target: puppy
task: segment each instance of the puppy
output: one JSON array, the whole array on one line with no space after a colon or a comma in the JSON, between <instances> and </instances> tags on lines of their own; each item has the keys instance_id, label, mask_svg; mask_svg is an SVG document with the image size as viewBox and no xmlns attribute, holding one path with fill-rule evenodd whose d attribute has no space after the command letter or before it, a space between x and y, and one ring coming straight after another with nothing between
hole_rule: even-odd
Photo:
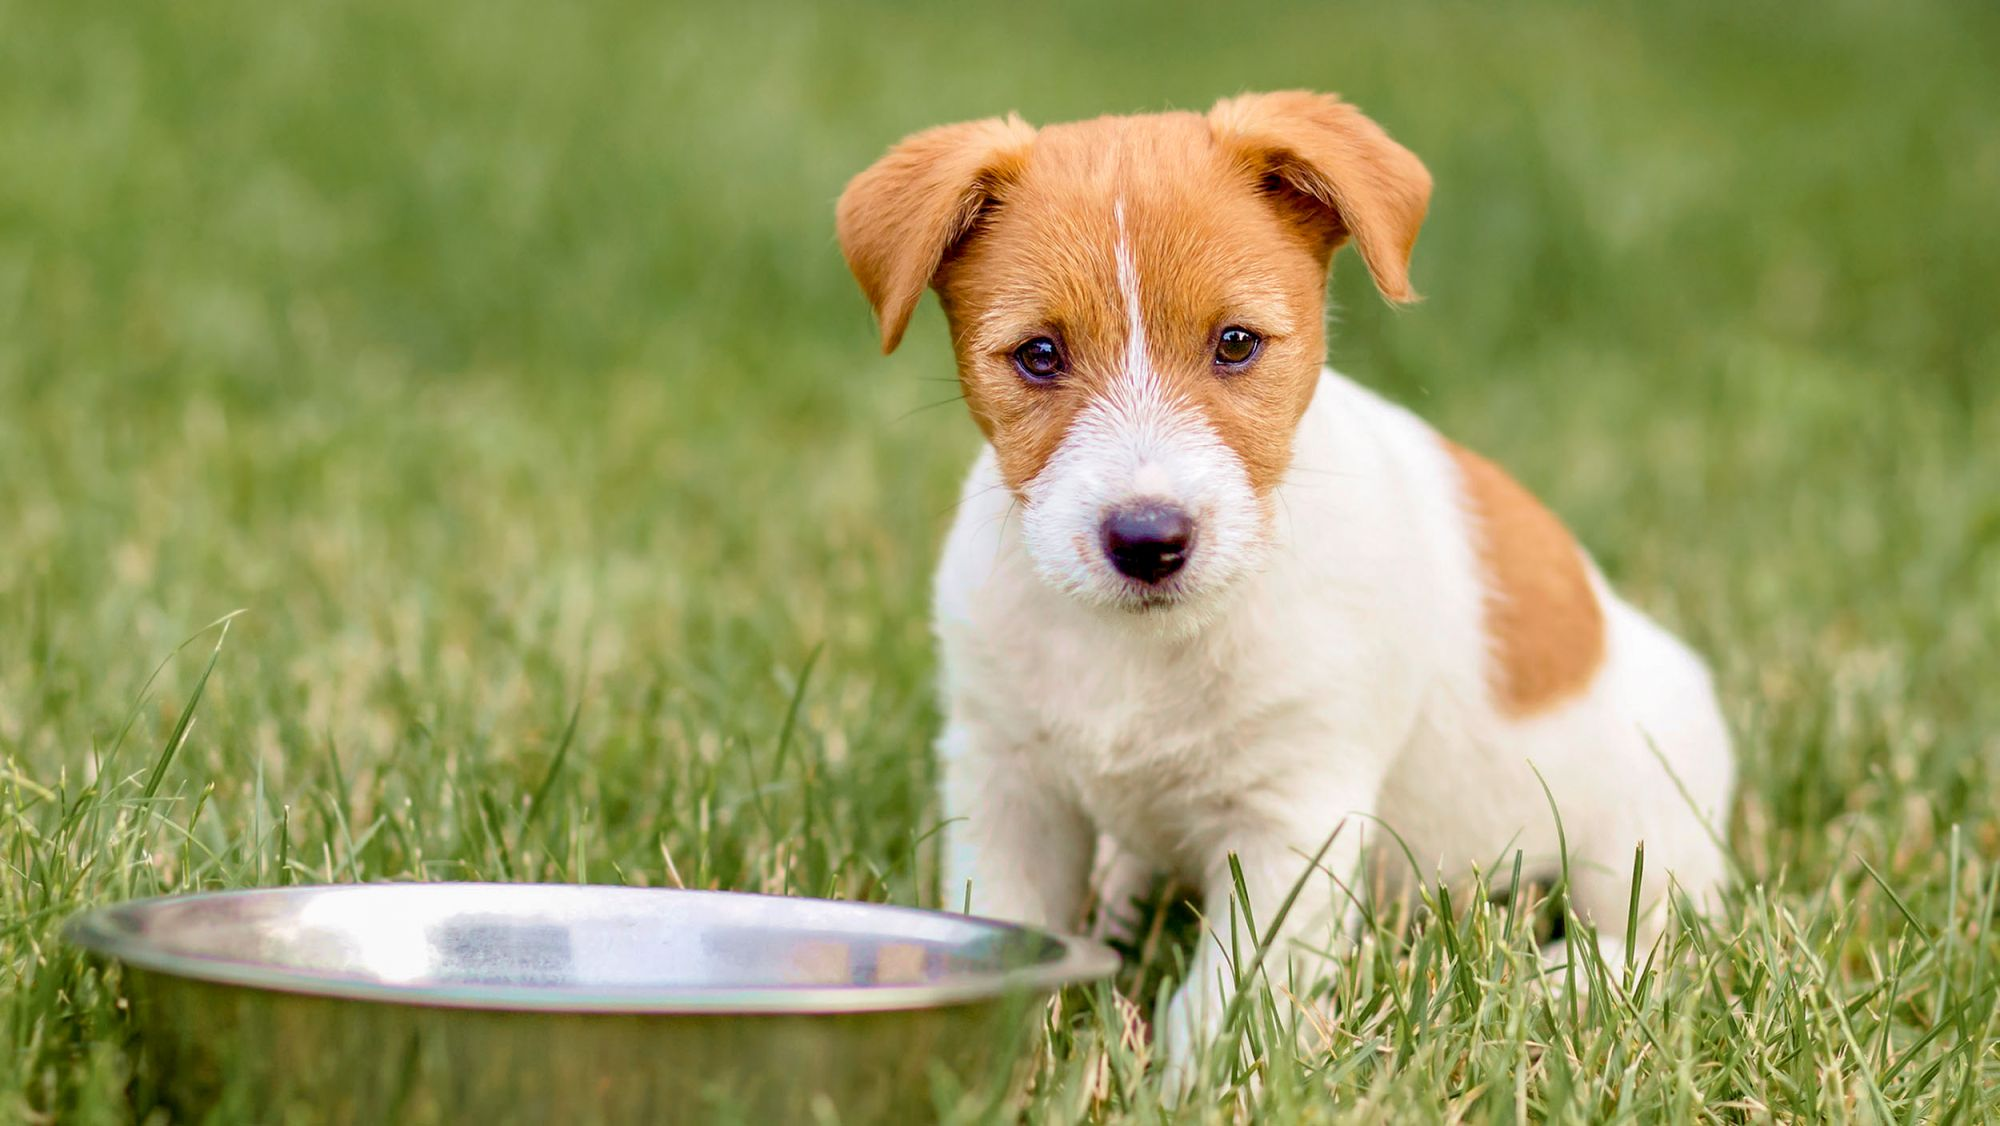
<instances>
[{"instance_id":1,"label":"puppy","mask_svg":"<svg viewBox=\"0 0 2000 1126\"><path fill-rule=\"evenodd\" d=\"M1081 925L1100 836L1114 849L1100 902L1119 906L1162 870L1198 887L1212 933L1158 1024L1169 1062L1183 1076L1220 1025L1240 968L1230 964L1234 855L1258 926L1268 931L1295 888L1272 948L1295 957L1334 947L1359 921L1350 893L1416 861L1420 876L1509 871L1516 851L1538 879L1560 874L1567 837L1570 904L1611 938L1647 943L1660 929L1670 885L1703 900L1726 876L1719 836L1733 790L1733 756L1707 668L1687 647L1617 597L1559 520L1492 463L1323 365L1326 279L1334 250L1351 241L1386 299L1414 300L1407 269L1432 186L1424 165L1354 108L1329 95L1291 92L1229 98L1203 113L1113 117L1037 129L1010 115L913 134L850 183L837 205L840 245L892 351L927 286L936 289L949 324L963 394L984 437L937 572L935 607L947 725L940 739L947 832L944 900L972 912L1062 929ZM1638 934L1625 936L1635 845L1645 844Z\"/></svg>"}]
</instances>

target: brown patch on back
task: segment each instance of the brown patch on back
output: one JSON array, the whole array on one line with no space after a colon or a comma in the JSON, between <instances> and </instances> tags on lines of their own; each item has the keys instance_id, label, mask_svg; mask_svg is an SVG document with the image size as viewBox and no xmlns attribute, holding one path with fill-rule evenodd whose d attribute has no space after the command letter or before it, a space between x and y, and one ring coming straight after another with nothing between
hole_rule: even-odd
<instances>
[{"instance_id":1,"label":"brown patch on back","mask_svg":"<svg viewBox=\"0 0 2000 1126\"><path fill-rule=\"evenodd\" d=\"M1478 527L1476 539L1486 579L1485 628L1493 661L1488 680L1502 712L1518 717L1537 713L1583 690L1605 658L1604 613L1589 580L1582 552L1566 528L1537 499L1492 462L1448 440L1443 444L1459 468L1466 503Z\"/></svg>"}]
</instances>

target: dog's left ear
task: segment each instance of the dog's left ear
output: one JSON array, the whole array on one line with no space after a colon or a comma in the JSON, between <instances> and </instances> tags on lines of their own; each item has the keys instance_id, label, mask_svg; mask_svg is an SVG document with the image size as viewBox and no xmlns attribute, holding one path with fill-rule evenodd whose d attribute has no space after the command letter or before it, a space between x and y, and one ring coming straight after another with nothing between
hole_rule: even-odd
<instances>
[{"instance_id":1,"label":"dog's left ear","mask_svg":"<svg viewBox=\"0 0 2000 1126\"><path fill-rule=\"evenodd\" d=\"M836 206L836 227L841 248L851 271L875 310L885 354L895 349L921 296L948 255L968 235L1025 158L1036 131L1015 115L933 128L906 138L848 184Z\"/></svg>"},{"instance_id":2,"label":"dog's left ear","mask_svg":"<svg viewBox=\"0 0 2000 1126\"><path fill-rule=\"evenodd\" d=\"M1409 260L1429 202L1432 180L1421 161L1355 108L1336 97L1303 91L1243 95L1216 103L1207 117L1216 139L1235 154L1269 192L1304 208L1301 219L1327 256L1351 235L1379 291L1391 301L1406 302L1417 299L1408 279Z\"/></svg>"}]
</instances>

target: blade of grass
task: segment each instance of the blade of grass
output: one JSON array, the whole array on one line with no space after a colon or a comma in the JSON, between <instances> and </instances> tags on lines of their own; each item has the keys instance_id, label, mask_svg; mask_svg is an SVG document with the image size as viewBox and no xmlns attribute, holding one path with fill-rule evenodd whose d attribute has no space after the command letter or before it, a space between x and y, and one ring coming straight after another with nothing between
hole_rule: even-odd
<instances>
[{"instance_id":1,"label":"blade of grass","mask_svg":"<svg viewBox=\"0 0 2000 1126\"><path fill-rule=\"evenodd\" d=\"M156 795L169 767L181 748L191 729L196 711L216 666L231 623L240 610L219 620L221 629L208 661L192 690L142 789L141 798L150 799Z\"/></svg>"}]
</instances>

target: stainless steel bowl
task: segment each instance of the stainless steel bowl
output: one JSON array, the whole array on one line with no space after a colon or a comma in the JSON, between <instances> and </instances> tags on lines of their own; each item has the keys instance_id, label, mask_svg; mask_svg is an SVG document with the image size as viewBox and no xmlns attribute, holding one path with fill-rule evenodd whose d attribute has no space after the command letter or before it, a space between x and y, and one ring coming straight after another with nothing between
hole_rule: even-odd
<instances>
[{"instance_id":1,"label":"stainless steel bowl","mask_svg":"<svg viewBox=\"0 0 2000 1126\"><path fill-rule=\"evenodd\" d=\"M118 964L141 1044L140 1097L262 1121L626 1122L734 1118L762 1123L833 1117L849 1123L933 1118L941 1101L998 1096L1038 1028L1044 1000L1063 986L1110 976L1117 957L1102 945L974 918L878 905L728 893L585 886L444 883L301 887L145 899L81 913L66 925L69 940Z\"/></svg>"}]
</instances>

